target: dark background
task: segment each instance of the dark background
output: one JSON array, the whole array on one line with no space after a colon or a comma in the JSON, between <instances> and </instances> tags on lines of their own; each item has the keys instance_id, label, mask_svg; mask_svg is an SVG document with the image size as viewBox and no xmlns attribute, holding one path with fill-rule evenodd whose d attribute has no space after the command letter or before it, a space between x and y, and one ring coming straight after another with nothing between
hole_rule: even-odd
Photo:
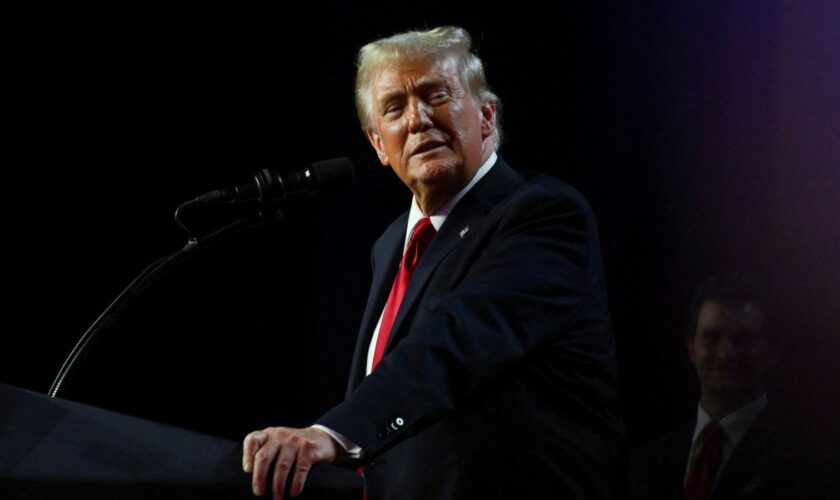
<instances>
[{"instance_id":1,"label":"dark background","mask_svg":"<svg viewBox=\"0 0 840 500\"><path fill-rule=\"evenodd\" d=\"M6 138L7 260L4 334L0 354L0 382L45 392L75 341L119 291L153 258L175 251L185 242L171 219L175 206L201 193L246 181L261 167L294 172L314 160L348 155L356 165L356 189L332 196L288 200L282 221L251 230L208 250L163 279L120 320L88 357L64 396L82 402L235 439L267 425L306 425L341 398L369 283L369 247L388 222L408 207L409 193L378 161L358 128L352 97L355 52L367 41L407 29L455 23L470 30L492 86L503 101L506 140L500 152L516 169L541 171L565 179L589 198L599 219L631 443L648 439L693 413L697 395L682 338L687 304L698 279L724 268L760 269L784 292L781 313L788 338L774 381L774 396L816 429L831 429L840 406L840 264L840 205L840 10L835 2L567 2L550 12L515 2L431 2L408 4L365 2L306 3L299 11L50 10L14 13L7 21L14 27L4 69Z\"/></svg>"}]
</instances>

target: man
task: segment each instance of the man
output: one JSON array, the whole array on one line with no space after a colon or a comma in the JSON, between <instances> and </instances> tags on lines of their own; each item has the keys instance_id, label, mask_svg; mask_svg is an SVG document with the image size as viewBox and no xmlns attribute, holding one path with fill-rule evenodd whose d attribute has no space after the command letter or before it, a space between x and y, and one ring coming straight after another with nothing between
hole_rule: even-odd
<instances>
[{"instance_id":1,"label":"man","mask_svg":"<svg viewBox=\"0 0 840 500\"><path fill-rule=\"evenodd\" d=\"M250 434L244 441L244 468L253 474L254 493L264 493L267 471L273 467L275 497L282 498L284 482L291 476L290 494L300 493L312 463L336 461L363 465L367 499L518 498L611 498L619 486L622 431L618 411L616 375L601 263L594 220L586 201L568 186L545 176L520 176L496 155L500 134L496 119L499 100L488 88L480 59L470 52L470 36L461 28L439 28L426 32L409 32L371 43L360 50L356 95L362 128L383 165L390 166L414 195L411 208L391 225L373 247L373 283L354 358L347 398L307 429L270 428Z\"/></svg>"},{"instance_id":2,"label":"man","mask_svg":"<svg viewBox=\"0 0 840 500\"><path fill-rule=\"evenodd\" d=\"M689 425L640 448L632 457L629 470L629 498L648 499L683 498L691 500L738 498L821 498L818 468L806 465L814 457L805 458L803 437L792 431L789 424L774 411L768 411L765 377L774 364L776 354L775 325L770 321L765 292L750 279L740 275L713 277L698 288L693 300L686 342L689 357L700 383L701 393L695 420Z\"/></svg>"}]
</instances>

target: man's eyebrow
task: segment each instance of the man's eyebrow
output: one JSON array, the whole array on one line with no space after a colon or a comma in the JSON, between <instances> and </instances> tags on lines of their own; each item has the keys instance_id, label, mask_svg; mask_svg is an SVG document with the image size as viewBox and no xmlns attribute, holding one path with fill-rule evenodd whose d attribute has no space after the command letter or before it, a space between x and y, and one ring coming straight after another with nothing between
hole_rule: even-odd
<instances>
[{"instance_id":1,"label":"man's eyebrow","mask_svg":"<svg viewBox=\"0 0 840 500\"><path fill-rule=\"evenodd\" d=\"M402 88L396 88L396 89L384 92L377 101L377 104L384 104L396 99L406 94Z\"/></svg>"},{"instance_id":2,"label":"man's eyebrow","mask_svg":"<svg viewBox=\"0 0 840 500\"><path fill-rule=\"evenodd\" d=\"M420 78L417 83L417 87L423 89L430 87L435 87L443 85L448 85L448 81L445 77L434 75L428 75Z\"/></svg>"}]
</instances>

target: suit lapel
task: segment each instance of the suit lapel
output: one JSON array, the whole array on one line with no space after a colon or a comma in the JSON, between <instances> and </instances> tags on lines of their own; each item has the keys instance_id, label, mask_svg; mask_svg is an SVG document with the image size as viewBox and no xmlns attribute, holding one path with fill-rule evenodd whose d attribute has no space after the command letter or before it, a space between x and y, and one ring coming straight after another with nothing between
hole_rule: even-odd
<instances>
[{"instance_id":1,"label":"suit lapel","mask_svg":"<svg viewBox=\"0 0 840 500\"><path fill-rule=\"evenodd\" d=\"M383 309L391 288L402 254L404 244L408 213L407 211L391 224L374 247L373 256L373 272L371 287L354 353L347 393L348 397L365 376L368 348L375 328Z\"/></svg>"},{"instance_id":2,"label":"suit lapel","mask_svg":"<svg viewBox=\"0 0 840 500\"><path fill-rule=\"evenodd\" d=\"M460 201L441 227L426 250L412 276L396 317L386 347L386 353L393 348L397 339L406 333L402 327L410 316L424 289L440 263L451 251L469 237L470 233L475 234L487 212L495 206L521 182L520 176L499 157L496 164Z\"/></svg>"},{"instance_id":3,"label":"suit lapel","mask_svg":"<svg viewBox=\"0 0 840 500\"><path fill-rule=\"evenodd\" d=\"M778 448L784 448L785 443L779 434L778 429L768 423L765 411L752 425L733 452L729 460L725 465L715 487L712 498L726 498L739 495L746 486L761 487L763 480L760 475L763 471L763 465L772 460Z\"/></svg>"},{"instance_id":4,"label":"suit lapel","mask_svg":"<svg viewBox=\"0 0 840 500\"><path fill-rule=\"evenodd\" d=\"M369 340L382 312L393 284L394 279L403 253L408 214L406 213L397 220L389 229L383 240L382 248L374 254L375 267L372 279L372 285L363 321L363 330L367 335Z\"/></svg>"}]
</instances>

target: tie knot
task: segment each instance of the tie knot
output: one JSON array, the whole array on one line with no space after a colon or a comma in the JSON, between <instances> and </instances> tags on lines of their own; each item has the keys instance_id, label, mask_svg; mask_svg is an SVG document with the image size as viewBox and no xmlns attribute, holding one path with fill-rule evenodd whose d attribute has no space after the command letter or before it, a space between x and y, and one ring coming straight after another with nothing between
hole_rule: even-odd
<instances>
[{"instance_id":1,"label":"tie knot","mask_svg":"<svg viewBox=\"0 0 840 500\"><path fill-rule=\"evenodd\" d=\"M436 233L436 231L429 217L424 217L416 223L412 232L404 258L407 266L412 269L416 266L422 254Z\"/></svg>"},{"instance_id":2,"label":"tie knot","mask_svg":"<svg viewBox=\"0 0 840 500\"><path fill-rule=\"evenodd\" d=\"M408 244L409 248L419 246L422 252L436 233L436 231L429 217L424 217L417 222L414 227Z\"/></svg>"},{"instance_id":3,"label":"tie knot","mask_svg":"<svg viewBox=\"0 0 840 500\"><path fill-rule=\"evenodd\" d=\"M412 232L411 240L428 237L430 235L434 235L436 231L429 217L423 217L416 223Z\"/></svg>"},{"instance_id":4,"label":"tie knot","mask_svg":"<svg viewBox=\"0 0 840 500\"><path fill-rule=\"evenodd\" d=\"M702 434L706 443L717 443L721 442L725 439L726 435L725 431L720 424L716 421L711 421L702 429Z\"/></svg>"}]
</instances>

